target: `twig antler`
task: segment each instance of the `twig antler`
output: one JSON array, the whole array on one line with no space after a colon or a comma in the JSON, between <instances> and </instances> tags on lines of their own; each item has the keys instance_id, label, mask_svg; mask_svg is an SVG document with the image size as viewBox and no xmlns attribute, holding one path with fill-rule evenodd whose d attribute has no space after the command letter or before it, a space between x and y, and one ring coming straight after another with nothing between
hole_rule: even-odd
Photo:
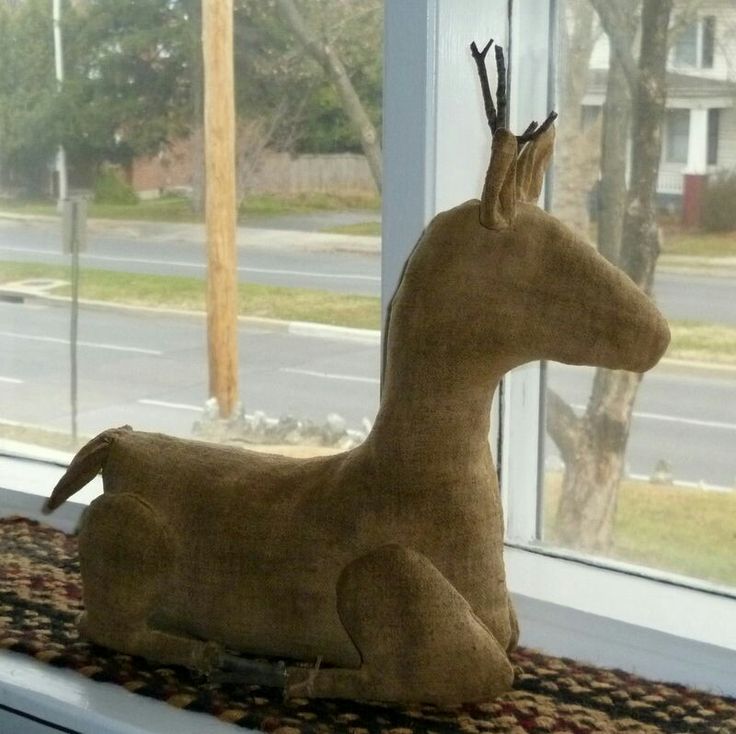
<instances>
[{"instance_id":1,"label":"twig antler","mask_svg":"<svg viewBox=\"0 0 736 734\"><path fill-rule=\"evenodd\" d=\"M496 45L495 52L497 75L497 81L496 98L498 107L495 106L492 98L485 61L488 50L493 43L491 38L483 49L479 50L475 42L471 43L470 49L477 66L483 97L486 116L491 131L493 135L499 127L506 127L507 121L506 68L502 47ZM540 126L536 121L531 122L524 132L516 137L520 146L542 135L553 123L558 114L552 110Z\"/></svg>"}]
</instances>

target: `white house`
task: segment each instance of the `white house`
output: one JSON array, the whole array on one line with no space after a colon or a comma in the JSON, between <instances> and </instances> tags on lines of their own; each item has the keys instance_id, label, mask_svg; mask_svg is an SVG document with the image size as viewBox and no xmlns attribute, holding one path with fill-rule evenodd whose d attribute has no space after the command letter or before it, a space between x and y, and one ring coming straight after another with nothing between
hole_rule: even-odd
<instances>
[{"instance_id":1,"label":"white house","mask_svg":"<svg viewBox=\"0 0 736 734\"><path fill-rule=\"evenodd\" d=\"M681 198L685 174L707 174L722 171L736 171L736 2L732 0L702 0L702 2L678 2L676 8L682 14L672 31L672 44L668 66L667 82L668 92L658 191L663 198ZM600 108L605 98L607 69L609 57L608 35L601 33L591 55L590 72L583 102L584 107Z\"/></svg>"}]
</instances>

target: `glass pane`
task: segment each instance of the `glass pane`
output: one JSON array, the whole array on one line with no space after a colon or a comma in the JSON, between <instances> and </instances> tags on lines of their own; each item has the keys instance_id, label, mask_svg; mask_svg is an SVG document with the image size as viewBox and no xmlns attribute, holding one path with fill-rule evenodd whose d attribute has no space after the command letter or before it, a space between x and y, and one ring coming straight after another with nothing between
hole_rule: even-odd
<instances>
[{"instance_id":1,"label":"glass pane","mask_svg":"<svg viewBox=\"0 0 736 734\"><path fill-rule=\"evenodd\" d=\"M49 0L0 3L0 440L29 454L38 446L70 451L103 429L130 423L134 428L247 445L286 446L289 451L336 451L361 441L378 403L380 301L380 195L371 160L380 160L381 121L383 8L380 0L356 3L333 0L298 3L314 49L331 48L343 76L339 86L274 3L236 0L234 13L237 242L237 271L230 268L211 284L215 294L228 277L237 278L237 332L234 340L208 335L206 313L217 311L206 295L208 244L205 228L205 105L226 93L209 77L205 94L200 0L93 0L63 3L56 46ZM59 196L85 201L88 215L79 260L79 309L75 317L70 304L73 276L72 255L63 249ZM234 409L213 402L212 373L235 341L239 358L226 388L236 395ZM352 86L364 117L358 122L344 98L344 87ZM348 335L335 326L363 330Z\"/></svg>"},{"instance_id":2,"label":"glass pane","mask_svg":"<svg viewBox=\"0 0 736 734\"><path fill-rule=\"evenodd\" d=\"M690 112L686 109L667 110L665 122L666 156L667 163L687 163L690 121Z\"/></svg>"},{"instance_id":3,"label":"glass pane","mask_svg":"<svg viewBox=\"0 0 736 734\"><path fill-rule=\"evenodd\" d=\"M703 68L712 68L714 63L715 44L716 24L716 20L715 16L707 16L702 19L702 60L701 64Z\"/></svg>"},{"instance_id":4,"label":"glass pane","mask_svg":"<svg viewBox=\"0 0 736 734\"><path fill-rule=\"evenodd\" d=\"M631 123L636 114L649 114L631 107L629 82L611 50L608 32L622 32L622 27L604 27L587 2L566 2L560 19L559 110L553 197L553 212L591 241L603 255L646 285L648 253L657 253L647 232L635 227L639 203L647 199L641 187L642 173L657 185L649 232L659 234L661 251L653 267L653 295L670 324L673 340L662 362L641 379L634 373L548 363L546 371L546 436L541 542L736 587L736 325L736 275L724 258L736 255L736 179L726 171L707 177L708 114L698 103L691 109L669 109L650 135L662 134L661 158L648 160L645 134ZM681 101L691 80L670 72L664 77L669 99ZM631 0L626 37L642 36L640 3ZM736 111L729 108L719 111L724 146L728 125L736 125ZM600 121L591 125L593 105L601 109ZM637 42L631 46L632 63L637 65ZM604 308L605 304L590 303L589 309Z\"/></svg>"},{"instance_id":5,"label":"glass pane","mask_svg":"<svg viewBox=\"0 0 736 734\"><path fill-rule=\"evenodd\" d=\"M696 22L690 22L686 27L674 30L674 62L676 66L695 66L697 62L697 44L698 26Z\"/></svg>"}]
</instances>

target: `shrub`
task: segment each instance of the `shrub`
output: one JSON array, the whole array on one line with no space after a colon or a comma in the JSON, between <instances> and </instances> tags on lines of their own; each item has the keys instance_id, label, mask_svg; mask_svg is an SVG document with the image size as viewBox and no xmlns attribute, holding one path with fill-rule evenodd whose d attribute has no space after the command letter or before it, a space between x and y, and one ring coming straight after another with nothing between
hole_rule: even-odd
<instances>
[{"instance_id":1,"label":"shrub","mask_svg":"<svg viewBox=\"0 0 736 734\"><path fill-rule=\"evenodd\" d=\"M728 173L723 173L711 178L704 192L702 204L701 219L702 228L708 231L713 232L736 231L736 171Z\"/></svg>"},{"instance_id":2,"label":"shrub","mask_svg":"<svg viewBox=\"0 0 736 734\"><path fill-rule=\"evenodd\" d=\"M105 204L129 205L138 203L138 197L132 187L123 181L111 170L106 170L99 174L95 182L94 189L94 203Z\"/></svg>"}]
</instances>

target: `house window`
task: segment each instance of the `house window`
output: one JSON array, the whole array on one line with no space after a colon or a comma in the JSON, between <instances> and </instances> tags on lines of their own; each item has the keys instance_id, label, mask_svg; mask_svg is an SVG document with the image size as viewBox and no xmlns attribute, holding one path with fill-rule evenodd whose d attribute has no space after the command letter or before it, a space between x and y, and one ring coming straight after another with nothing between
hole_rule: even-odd
<instances>
[{"instance_id":1,"label":"house window","mask_svg":"<svg viewBox=\"0 0 736 734\"><path fill-rule=\"evenodd\" d=\"M686 109L676 109L674 110L668 110L666 116L666 139L665 143L666 147L666 162L687 164L688 156L689 126L690 120L690 112Z\"/></svg>"},{"instance_id":2,"label":"house window","mask_svg":"<svg viewBox=\"0 0 736 734\"><path fill-rule=\"evenodd\" d=\"M715 16L705 16L702 21L701 52L701 62L700 66L703 68L713 68L714 60L715 38Z\"/></svg>"},{"instance_id":3,"label":"house window","mask_svg":"<svg viewBox=\"0 0 736 734\"><path fill-rule=\"evenodd\" d=\"M684 28L675 39L674 48L674 65L681 67L688 66L693 67L697 65L698 24L694 22Z\"/></svg>"},{"instance_id":4,"label":"house window","mask_svg":"<svg viewBox=\"0 0 736 734\"><path fill-rule=\"evenodd\" d=\"M707 136L707 165L717 165L718 161L719 132L720 118L720 109L708 109Z\"/></svg>"},{"instance_id":5,"label":"house window","mask_svg":"<svg viewBox=\"0 0 736 734\"><path fill-rule=\"evenodd\" d=\"M699 20L689 23L678 33L674 41L673 52L673 63L675 67L684 67L708 69L713 68L715 48L715 32L716 20L715 16L705 16Z\"/></svg>"}]
</instances>

